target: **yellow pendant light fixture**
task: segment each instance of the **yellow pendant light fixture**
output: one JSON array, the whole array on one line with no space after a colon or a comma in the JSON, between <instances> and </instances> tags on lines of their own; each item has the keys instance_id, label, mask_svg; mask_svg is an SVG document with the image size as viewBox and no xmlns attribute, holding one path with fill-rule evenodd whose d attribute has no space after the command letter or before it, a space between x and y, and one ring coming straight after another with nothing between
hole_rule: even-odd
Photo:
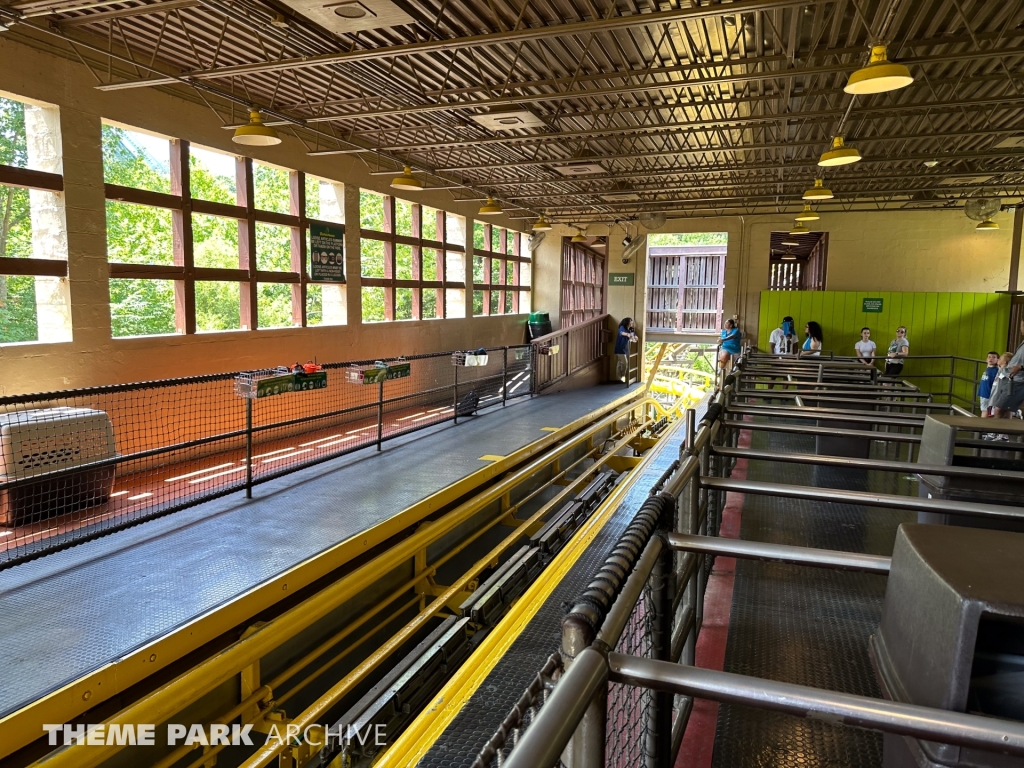
<instances>
[{"instance_id":1,"label":"yellow pendant light fixture","mask_svg":"<svg viewBox=\"0 0 1024 768\"><path fill-rule=\"evenodd\" d=\"M976 226L976 231L994 231L999 229L999 225L995 222L990 219L992 218L987 218Z\"/></svg>"},{"instance_id":2,"label":"yellow pendant light fixture","mask_svg":"<svg viewBox=\"0 0 1024 768\"><path fill-rule=\"evenodd\" d=\"M887 58L887 50L884 44L872 45L869 63L864 67L851 74L844 89L846 93L857 95L866 95L893 91L907 86L915 81L906 65L890 62Z\"/></svg>"},{"instance_id":3,"label":"yellow pendant light fixture","mask_svg":"<svg viewBox=\"0 0 1024 768\"><path fill-rule=\"evenodd\" d=\"M793 238L789 238L789 239L781 241L781 245L789 247L795 247L800 245L799 241L794 240Z\"/></svg>"},{"instance_id":4,"label":"yellow pendant light fixture","mask_svg":"<svg viewBox=\"0 0 1024 768\"><path fill-rule=\"evenodd\" d=\"M812 221L816 221L820 219L819 214L812 209L809 202L805 202L803 210L795 217L796 221L801 222Z\"/></svg>"},{"instance_id":5,"label":"yellow pendant light fixture","mask_svg":"<svg viewBox=\"0 0 1024 768\"><path fill-rule=\"evenodd\" d=\"M487 216L496 215L503 213L503 209L494 200L490 195L483 206L479 209L478 214Z\"/></svg>"},{"instance_id":6,"label":"yellow pendant light fixture","mask_svg":"<svg viewBox=\"0 0 1024 768\"><path fill-rule=\"evenodd\" d=\"M861 156L858 150L853 147L845 146L843 136L836 136L833 140L831 149L823 153L820 157L818 163L819 166L830 167L850 164L862 160Z\"/></svg>"},{"instance_id":7,"label":"yellow pendant light fixture","mask_svg":"<svg viewBox=\"0 0 1024 768\"><path fill-rule=\"evenodd\" d=\"M809 234L810 230L801 222L797 221L794 225L789 231L789 235L796 235Z\"/></svg>"},{"instance_id":8,"label":"yellow pendant light fixture","mask_svg":"<svg viewBox=\"0 0 1024 768\"><path fill-rule=\"evenodd\" d=\"M571 242L576 243L586 243L588 239L583 233L582 229L578 227L576 229L577 231L575 235L571 238Z\"/></svg>"},{"instance_id":9,"label":"yellow pendant light fixture","mask_svg":"<svg viewBox=\"0 0 1024 768\"><path fill-rule=\"evenodd\" d=\"M543 232L552 230L552 225L546 220L543 213L534 224L532 227L532 231Z\"/></svg>"},{"instance_id":10,"label":"yellow pendant light fixture","mask_svg":"<svg viewBox=\"0 0 1024 768\"><path fill-rule=\"evenodd\" d=\"M281 140L276 130L263 124L260 112L256 109L251 109L249 122L247 125L236 127L231 141L248 146L270 146L280 144Z\"/></svg>"},{"instance_id":11,"label":"yellow pendant light fixture","mask_svg":"<svg viewBox=\"0 0 1024 768\"><path fill-rule=\"evenodd\" d=\"M797 257L789 250L788 250L781 256L781 260L785 260L789 261L796 260Z\"/></svg>"},{"instance_id":12,"label":"yellow pendant light fixture","mask_svg":"<svg viewBox=\"0 0 1024 768\"><path fill-rule=\"evenodd\" d=\"M411 167L405 166L402 175L393 179L391 183L391 187L406 191L422 191L424 187L423 183L414 176L413 176Z\"/></svg>"},{"instance_id":13,"label":"yellow pendant light fixture","mask_svg":"<svg viewBox=\"0 0 1024 768\"><path fill-rule=\"evenodd\" d=\"M801 198L805 200L821 200L832 199L834 196L831 190L823 186L823 178L815 179L813 187L805 191Z\"/></svg>"}]
</instances>

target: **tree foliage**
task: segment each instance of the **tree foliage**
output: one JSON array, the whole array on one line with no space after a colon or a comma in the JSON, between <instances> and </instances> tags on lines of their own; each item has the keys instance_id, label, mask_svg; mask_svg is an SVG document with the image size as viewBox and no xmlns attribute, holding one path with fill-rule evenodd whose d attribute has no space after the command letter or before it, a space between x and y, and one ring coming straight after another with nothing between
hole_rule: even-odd
<instances>
[{"instance_id":1,"label":"tree foliage","mask_svg":"<svg viewBox=\"0 0 1024 768\"><path fill-rule=\"evenodd\" d=\"M0 343L35 341L38 337L38 330L35 297L35 278L31 276L0 276ZM27 189L0 185L0 255L11 258L32 257L32 233L29 194ZM27 166L28 162L24 114L24 106L21 102L0 98L0 164L21 167Z\"/></svg>"}]
</instances>

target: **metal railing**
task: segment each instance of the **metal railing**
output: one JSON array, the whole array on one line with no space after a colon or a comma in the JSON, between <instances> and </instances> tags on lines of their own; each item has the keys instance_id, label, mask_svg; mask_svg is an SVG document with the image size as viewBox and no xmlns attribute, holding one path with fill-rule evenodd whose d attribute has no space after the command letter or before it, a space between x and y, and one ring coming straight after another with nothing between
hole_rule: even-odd
<instances>
[{"instance_id":1,"label":"metal railing","mask_svg":"<svg viewBox=\"0 0 1024 768\"><path fill-rule=\"evenodd\" d=\"M535 360L534 391L540 392L588 368L607 356L609 333L606 326L610 316L605 314L582 323L531 340Z\"/></svg>"},{"instance_id":2,"label":"metal railing","mask_svg":"<svg viewBox=\"0 0 1024 768\"><path fill-rule=\"evenodd\" d=\"M976 414L979 408L978 389L981 375L987 363L983 360L950 355L911 355L899 359L905 363L904 369L899 375L899 379L909 383L916 383L924 391L948 404L956 404ZM789 357L791 362L811 367L818 361L848 362L852 369L862 369L872 376L872 381L877 381L883 372L877 367L864 365L855 357L836 353L831 350L823 350L819 357ZM771 357L776 358L781 356L755 352L749 359L754 362L759 358ZM874 357L872 362L884 365L886 357Z\"/></svg>"},{"instance_id":3,"label":"metal railing","mask_svg":"<svg viewBox=\"0 0 1024 768\"><path fill-rule=\"evenodd\" d=\"M232 373L0 398L0 568L241 490L251 496L253 486L343 455L430 427L533 393L534 347L523 346L489 348L485 365L458 366L451 351L379 361L325 363L326 382L255 399L236 393L236 380L245 374ZM357 374L366 368L372 374L362 380ZM390 375L374 377L382 366Z\"/></svg>"},{"instance_id":4,"label":"metal railing","mask_svg":"<svg viewBox=\"0 0 1024 768\"><path fill-rule=\"evenodd\" d=\"M561 657L565 672L502 765L506 768L544 768L555 765L583 768L612 765L672 766L686 730L694 698L741 704L832 722L1024 757L1024 727L1022 723L848 694L695 667L696 640L701 629L704 594L710 559L717 555L887 575L890 557L718 538L724 492L735 491L976 516L1020 521L1024 511L997 505L781 485L728 479L731 464L739 457L811 462L903 473L919 467L923 473L1024 480L1024 473L913 464L905 461L786 454L737 448L738 431L757 424L724 419L739 391L743 364L716 394L698 430L693 409L686 412L685 437L674 471L661 479L592 582L563 621ZM886 442L908 438L906 434L864 430L861 438ZM833 408L828 418L842 420L859 412ZM836 431L809 426L782 425L810 434ZM875 428L881 429L890 414L879 414ZM911 417L907 414L892 414L897 425ZM875 394L887 398L888 388L876 387ZM958 445L973 441L957 438Z\"/></svg>"}]
</instances>

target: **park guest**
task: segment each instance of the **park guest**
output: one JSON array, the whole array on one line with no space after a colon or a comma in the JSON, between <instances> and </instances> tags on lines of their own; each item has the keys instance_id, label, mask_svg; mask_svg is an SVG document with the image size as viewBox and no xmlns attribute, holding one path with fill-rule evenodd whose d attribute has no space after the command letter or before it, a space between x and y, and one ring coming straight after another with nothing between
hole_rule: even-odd
<instances>
[{"instance_id":1,"label":"park guest","mask_svg":"<svg viewBox=\"0 0 1024 768\"><path fill-rule=\"evenodd\" d=\"M796 340L794 319L790 316L785 316L782 320L779 327L775 329L771 332L769 342L770 350L772 354L791 354Z\"/></svg>"},{"instance_id":2,"label":"park guest","mask_svg":"<svg viewBox=\"0 0 1024 768\"><path fill-rule=\"evenodd\" d=\"M873 360L876 350L876 343L870 340L870 329L864 326L861 330L861 340L855 344L855 348L859 362L867 366L873 366Z\"/></svg>"},{"instance_id":3,"label":"park guest","mask_svg":"<svg viewBox=\"0 0 1024 768\"><path fill-rule=\"evenodd\" d=\"M980 404L981 417L987 417L991 416L991 401L993 385L999 372L1000 355L995 351L990 351L987 355L987 366L983 373L979 382L978 393Z\"/></svg>"},{"instance_id":4,"label":"park guest","mask_svg":"<svg viewBox=\"0 0 1024 768\"><path fill-rule=\"evenodd\" d=\"M902 373L904 365L904 359L909 353L909 341L907 338L907 329L903 326L899 326L896 330L896 336L890 344L888 348L885 369L885 376L898 377Z\"/></svg>"},{"instance_id":5,"label":"park guest","mask_svg":"<svg viewBox=\"0 0 1024 768\"><path fill-rule=\"evenodd\" d=\"M823 345L823 332L820 324L815 321L809 321L805 326L805 341L799 353L800 357L809 356L819 356Z\"/></svg>"},{"instance_id":6,"label":"park guest","mask_svg":"<svg viewBox=\"0 0 1024 768\"><path fill-rule=\"evenodd\" d=\"M731 363L734 358L739 355L741 350L740 341L742 334L735 318L730 318L725 321L724 327L721 332L721 348L719 354L719 361L722 368L727 371L731 366Z\"/></svg>"},{"instance_id":7,"label":"park guest","mask_svg":"<svg viewBox=\"0 0 1024 768\"><path fill-rule=\"evenodd\" d=\"M620 323L617 334L614 351L616 358L616 378L624 382L628 369L629 344L638 340L634 328L634 321L629 317L625 317Z\"/></svg>"}]
</instances>

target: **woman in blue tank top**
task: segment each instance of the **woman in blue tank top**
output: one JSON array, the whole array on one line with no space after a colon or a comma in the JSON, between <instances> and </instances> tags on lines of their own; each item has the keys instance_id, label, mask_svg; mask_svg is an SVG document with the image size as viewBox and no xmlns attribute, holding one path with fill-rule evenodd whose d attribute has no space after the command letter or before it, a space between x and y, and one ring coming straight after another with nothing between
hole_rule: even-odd
<instances>
[{"instance_id":1,"label":"woman in blue tank top","mask_svg":"<svg viewBox=\"0 0 1024 768\"><path fill-rule=\"evenodd\" d=\"M814 321L809 321L805 327L806 339L798 356L819 356L822 348L823 340L823 333L820 324Z\"/></svg>"},{"instance_id":2,"label":"woman in blue tank top","mask_svg":"<svg viewBox=\"0 0 1024 768\"><path fill-rule=\"evenodd\" d=\"M735 320L731 318L725 321L725 326L721 332L721 349L719 355L719 361L722 367L727 370L731 367L732 358L740 354L741 348L740 344L741 332Z\"/></svg>"}]
</instances>

